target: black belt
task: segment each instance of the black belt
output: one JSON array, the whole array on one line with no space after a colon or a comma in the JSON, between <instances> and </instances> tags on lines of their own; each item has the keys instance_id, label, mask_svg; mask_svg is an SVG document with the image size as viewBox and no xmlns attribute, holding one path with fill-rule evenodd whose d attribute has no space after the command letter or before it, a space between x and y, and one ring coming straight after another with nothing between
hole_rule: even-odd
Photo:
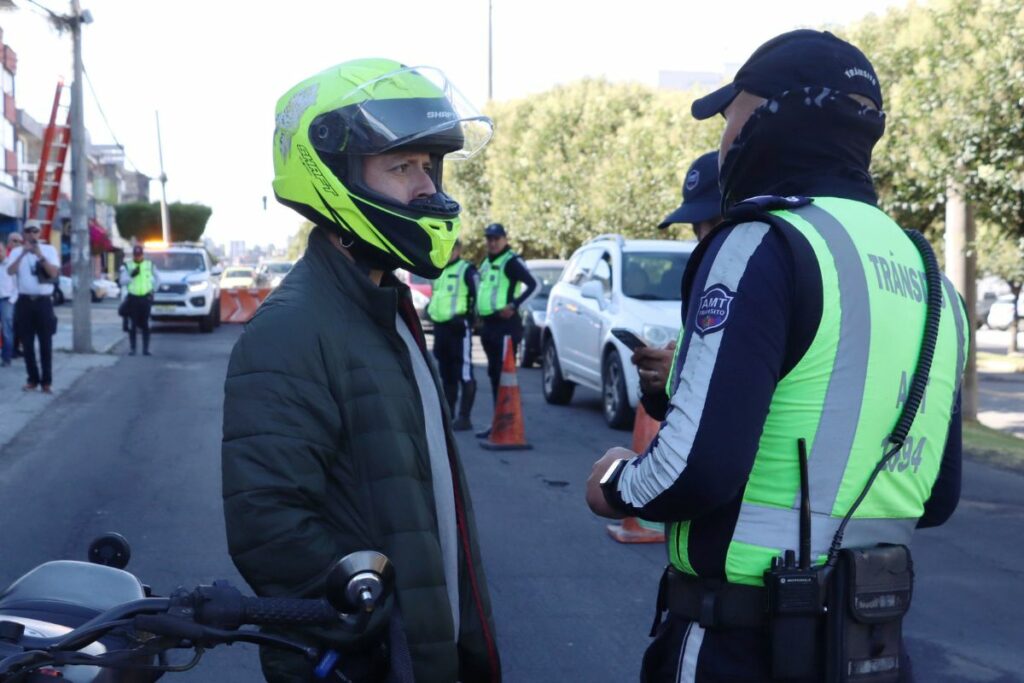
<instances>
[{"instance_id":1,"label":"black belt","mask_svg":"<svg viewBox=\"0 0 1024 683\"><path fill-rule=\"evenodd\" d=\"M669 566L664 576L659 594L659 610L666 609L674 616L697 622L704 628L763 628L767 623L767 596L765 588L725 582L714 579L704 579L685 574Z\"/></svg>"},{"instance_id":2,"label":"black belt","mask_svg":"<svg viewBox=\"0 0 1024 683\"><path fill-rule=\"evenodd\" d=\"M20 294L18 298L24 298L31 301L43 300L48 299L52 297L52 295L40 295L24 294Z\"/></svg>"}]
</instances>

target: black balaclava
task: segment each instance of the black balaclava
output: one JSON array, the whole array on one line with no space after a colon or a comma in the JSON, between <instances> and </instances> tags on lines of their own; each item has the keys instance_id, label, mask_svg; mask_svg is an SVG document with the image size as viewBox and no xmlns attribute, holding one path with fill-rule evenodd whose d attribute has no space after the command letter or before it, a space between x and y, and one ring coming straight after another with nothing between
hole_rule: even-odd
<instances>
[{"instance_id":1,"label":"black balaclava","mask_svg":"<svg viewBox=\"0 0 1024 683\"><path fill-rule=\"evenodd\" d=\"M878 201L869 170L872 150L884 132L885 114L865 106L841 92L822 87L807 87L782 93L770 99L755 111L727 152L720 174L724 215L728 207L748 198L761 195L835 196L874 204Z\"/></svg>"}]
</instances>

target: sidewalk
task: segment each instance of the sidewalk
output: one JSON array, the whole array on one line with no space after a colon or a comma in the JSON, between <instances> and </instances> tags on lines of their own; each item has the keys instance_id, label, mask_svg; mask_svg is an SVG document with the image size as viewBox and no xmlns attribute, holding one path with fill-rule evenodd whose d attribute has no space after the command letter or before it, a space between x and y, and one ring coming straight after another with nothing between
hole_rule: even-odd
<instances>
[{"instance_id":1,"label":"sidewalk","mask_svg":"<svg viewBox=\"0 0 1024 683\"><path fill-rule=\"evenodd\" d=\"M119 343L125 339L116 310L117 302L93 304L91 312L93 347L96 353L86 354L71 354L72 341L71 306L70 302L55 309L58 319L58 329L54 338L53 369L53 395L45 395L38 391L24 393L21 388L27 380L23 359L15 359L9 368L0 368L0 452L28 424L34 420L47 420L46 413L52 403L92 369L112 366L120 359L114 353Z\"/></svg>"}]
</instances>

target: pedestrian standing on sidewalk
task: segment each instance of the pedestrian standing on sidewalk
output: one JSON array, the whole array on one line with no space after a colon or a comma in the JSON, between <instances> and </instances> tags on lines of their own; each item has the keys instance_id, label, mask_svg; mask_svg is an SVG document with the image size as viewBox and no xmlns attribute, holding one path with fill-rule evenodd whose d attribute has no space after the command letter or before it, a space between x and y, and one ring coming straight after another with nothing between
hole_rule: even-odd
<instances>
[{"instance_id":1,"label":"pedestrian standing on sidewalk","mask_svg":"<svg viewBox=\"0 0 1024 683\"><path fill-rule=\"evenodd\" d=\"M398 266L427 279L436 279L447 264L460 228L460 205L443 191L443 171L450 159L471 156L490 138L491 126L435 68L404 66L389 59L360 59L335 66L297 84L278 101L273 146L275 197L314 223L304 255L251 319L233 350L225 386L222 479L228 548L238 569L258 595L273 597L321 597L330 566L349 553L373 548L387 555L395 566L395 592L371 618L365 634L341 627L274 629L279 633L342 652L339 667L346 680L433 683L500 683L501 671L469 492L456 441L443 407L445 399L409 290L393 273ZM314 680L313 664L300 655L265 648L260 652L264 676L272 683L301 683Z\"/></svg>"},{"instance_id":2,"label":"pedestrian standing on sidewalk","mask_svg":"<svg viewBox=\"0 0 1024 683\"><path fill-rule=\"evenodd\" d=\"M20 234L12 233L8 238L6 247L0 244L0 289L0 332L2 332L2 345L0 345L0 367L10 367L15 346L14 323L14 310L18 295L16 278L7 272L8 262L7 258L12 250L22 244L23 240Z\"/></svg>"},{"instance_id":3,"label":"pedestrian standing on sidewalk","mask_svg":"<svg viewBox=\"0 0 1024 683\"><path fill-rule=\"evenodd\" d=\"M472 364L472 314L475 309L475 301L479 275L473 264L461 258L461 240L456 240L449 263L438 279L434 281L431 299L427 311L429 317L434 323L434 338L433 353L437 361L440 375L451 415L455 416L461 388L461 401L458 405L458 416L454 418L452 425L454 431L472 430L470 416L475 397L476 385Z\"/></svg>"},{"instance_id":4,"label":"pedestrian standing on sidewalk","mask_svg":"<svg viewBox=\"0 0 1024 683\"><path fill-rule=\"evenodd\" d=\"M18 297L15 309L15 324L22 343L27 373L27 382L23 388L26 392L40 388L45 393L51 393L52 379L52 338L56 328L56 317L54 313L52 299L54 283L59 276L59 257L54 246L40 242L40 227L37 221L27 221L24 231L25 245L15 248L6 261L8 275L17 275ZM39 364L36 358L35 344L37 337L39 342Z\"/></svg>"},{"instance_id":5,"label":"pedestrian standing on sidewalk","mask_svg":"<svg viewBox=\"0 0 1024 683\"><path fill-rule=\"evenodd\" d=\"M144 356L150 356L150 314L157 277L156 269L152 262L144 258L144 250L142 245L134 245L133 250L133 260L125 266L130 280L127 286L128 294L124 304L129 322L130 355L137 355L137 331L141 330Z\"/></svg>"},{"instance_id":6,"label":"pedestrian standing on sidewalk","mask_svg":"<svg viewBox=\"0 0 1024 683\"><path fill-rule=\"evenodd\" d=\"M487 358L488 374L492 390L492 400L496 405L505 348L505 336L512 338L514 358L523 334L523 325L518 310L536 291L537 283L522 259L509 247L506 229L500 223L491 223L484 231L488 256L480 266L480 285L478 289L476 310L481 319L482 327L480 334L481 342ZM490 436L491 428L476 433L476 437L485 439ZM521 284L523 289L516 294Z\"/></svg>"},{"instance_id":7,"label":"pedestrian standing on sidewalk","mask_svg":"<svg viewBox=\"0 0 1024 683\"><path fill-rule=\"evenodd\" d=\"M15 323L15 307L17 299L17 277L7 274L7 269L10 264L8 259L15 248L23 245L24 241L23 236L16 231L8 235L3 259L0 259L0 284L0 316L0 323L3 331L2 366L9 367L12 359L21 358L20 343ZM4 294L6 292L6 301L3 300Z\"/></svg>"}]
</instances>

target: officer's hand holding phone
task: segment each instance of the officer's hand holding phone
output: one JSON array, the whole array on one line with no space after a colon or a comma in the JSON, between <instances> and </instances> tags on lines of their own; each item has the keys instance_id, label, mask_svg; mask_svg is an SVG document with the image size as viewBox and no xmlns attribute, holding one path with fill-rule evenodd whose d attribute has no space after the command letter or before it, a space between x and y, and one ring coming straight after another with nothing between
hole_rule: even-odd
<instances>
[{"instance_id":1,"label":"officer's hand holding phone","mask_svg":"<svg viewBox=\"0 0 1024 683\"><path fill-rule=\"evenodd\" d=\"M647 395L655 395L664 393L671 367L676 344L673 340L664 348L654 348L647 346L636 349L631 357L631 361L637 366L642 392Z\"/></svg>"}]
</instances>

